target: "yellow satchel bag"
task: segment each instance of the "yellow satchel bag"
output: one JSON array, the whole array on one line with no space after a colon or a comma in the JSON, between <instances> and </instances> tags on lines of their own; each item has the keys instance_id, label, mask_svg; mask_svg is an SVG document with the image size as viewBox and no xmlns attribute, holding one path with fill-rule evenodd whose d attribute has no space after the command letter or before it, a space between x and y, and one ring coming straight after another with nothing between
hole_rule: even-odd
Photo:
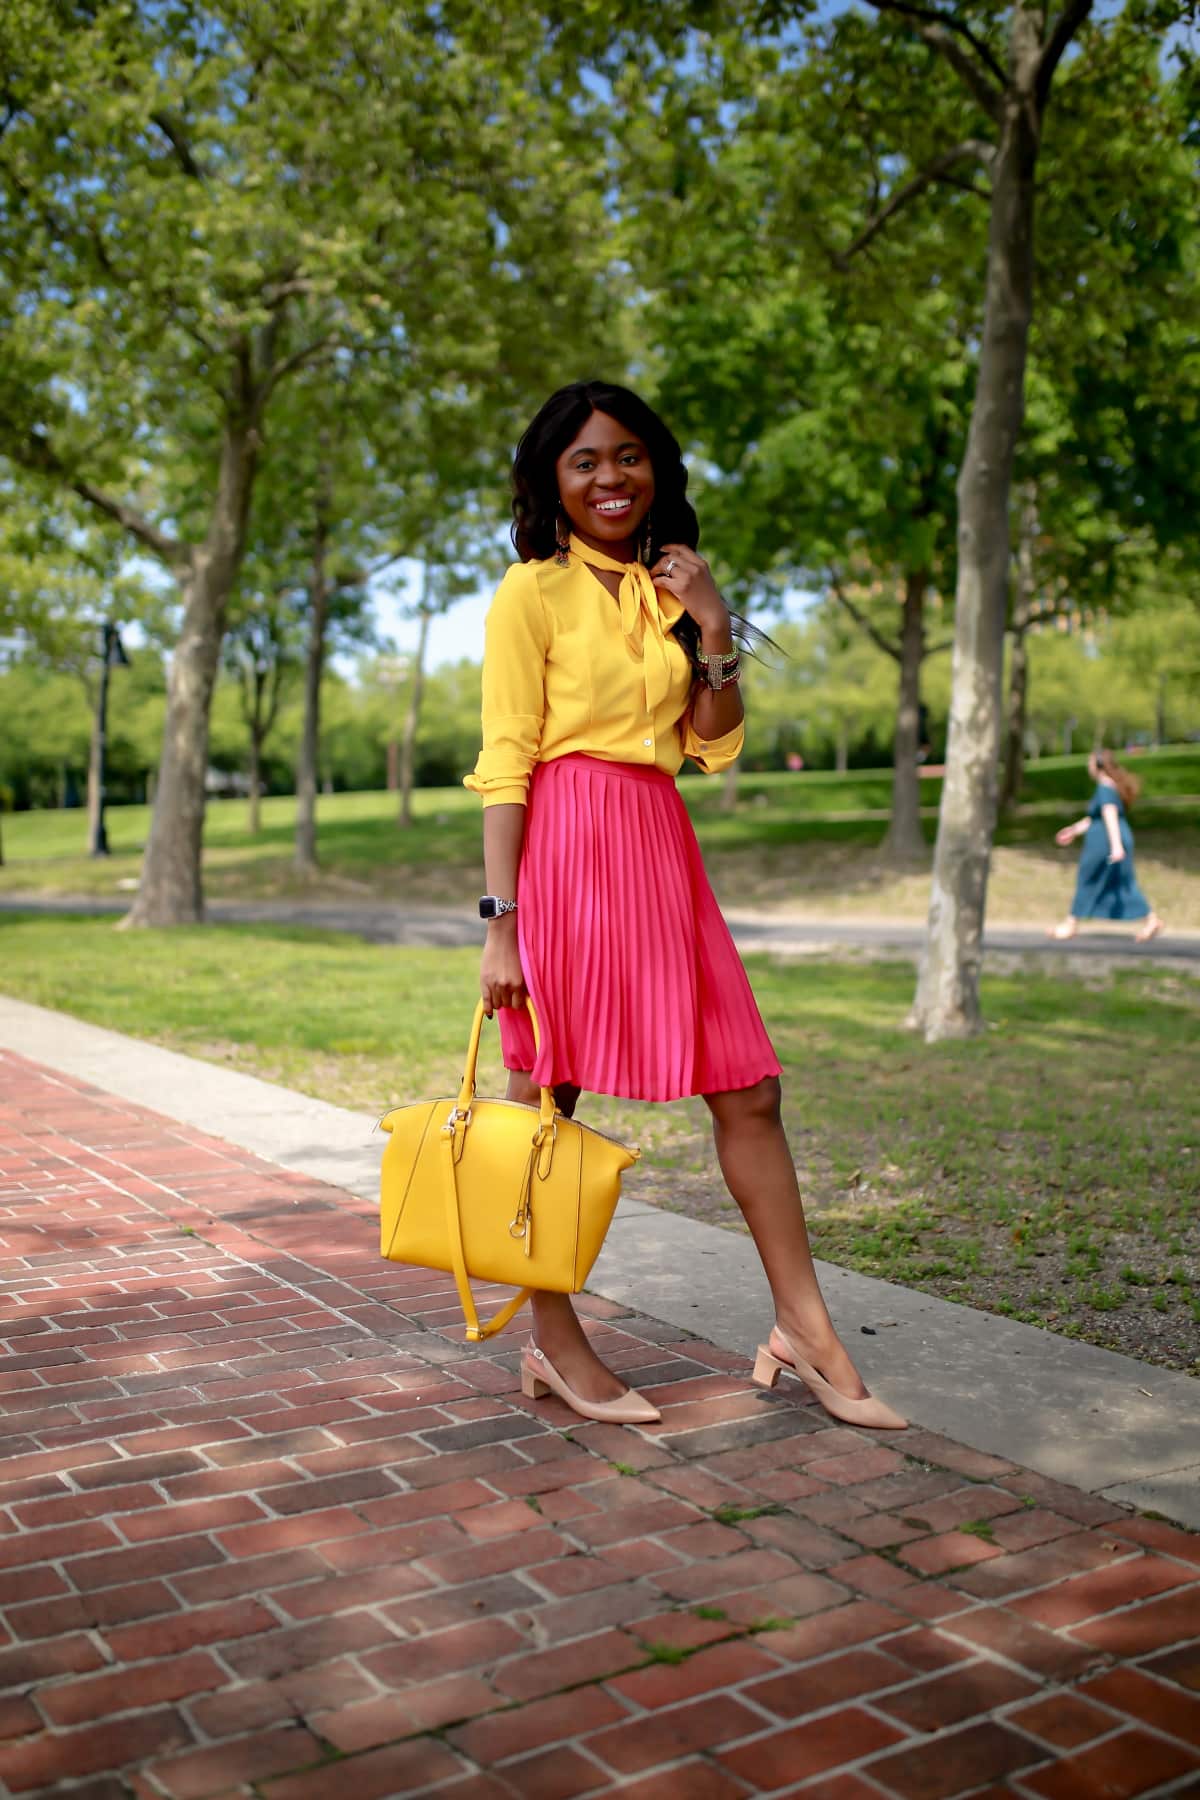
<instances>
[{"instance_id":1,"label":"yellow satchel bag","mask_svg":"<svg viewBox=\"0 0 1200 1800\"><path fill-rule=\"evenodd\" d=\"M481 1002L476 1008L460 1095L393 1109L380 1122L389 1135L381 1170L381 1254L388 1259L453 1273L466 1322L466 1339L478 1341L501 1331L535 1289L576 1293L582 1288L603 1243L619 1197L622 1176L641 1153L558 1113L552 1090L542 1087L540 1106L476 1096L476 1069L485 1011ZM480 1323L469 1284L472 1278L520 1288L520 1292L488 1321ZM540 1049L540 1030L533 1003L528 1004L536 1044Z\"/></svg>"}]
</instances>

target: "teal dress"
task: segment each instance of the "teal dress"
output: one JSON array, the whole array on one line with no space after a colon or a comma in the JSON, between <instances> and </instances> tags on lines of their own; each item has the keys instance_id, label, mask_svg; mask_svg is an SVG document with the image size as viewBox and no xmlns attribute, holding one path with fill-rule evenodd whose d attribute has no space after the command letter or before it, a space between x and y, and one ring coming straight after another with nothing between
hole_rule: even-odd
<instances>
[{"instance_id":1,"label":"teal dress","mask_svg":"<svg viewBox=\"0 0 1200 1800\"><path fill-rule=\"evenodd\" d=\"M1147 917L1152 910L1137 882L1133 859L1133 837L1119 792L1111 783L1103 782L1098 785L1088 809L1089 827L1084 837L1071 913L1073 917L1131 921ZM1108 833L1101 815L1102 807L1111 804L1118 809L1120 838L1126 853L1123 861L1110 864Z\"/></svg>"}]
</instances>

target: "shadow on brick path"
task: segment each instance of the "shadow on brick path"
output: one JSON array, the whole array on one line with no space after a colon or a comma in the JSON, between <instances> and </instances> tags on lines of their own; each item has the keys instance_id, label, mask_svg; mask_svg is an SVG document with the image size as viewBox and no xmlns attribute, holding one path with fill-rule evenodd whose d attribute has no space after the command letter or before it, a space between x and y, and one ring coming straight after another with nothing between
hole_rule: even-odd
<instances>
[{"instance_id":1,"label":"shadow on brick path","mask_svg":"<svg viewBox=\"0 0 1200 1800\"><path fill-rule=\"evenodd\" d=\"M516 1377L516 1335L479 1350L462 1345L449 1279L380 1262L370 1205L16 1057L0 1053L0 1401L5 1429L0 1484L0 1781L14 1794L96 1800L453 1796L455 1800L545 1800L618 1791L633 1800L706 1800L793 1792L827 1800L945 1800L980 1792L1069 1799L1193 1793L1200 1765L1200 1539L924 1432L884 1439L844 1428L795 1396L753 1390L746 1361L600 1300L583 1300L599 1349L664 1410L650 1432L581 1423L556 1402L524 1401Z\"/></svg>"}]
</instances>

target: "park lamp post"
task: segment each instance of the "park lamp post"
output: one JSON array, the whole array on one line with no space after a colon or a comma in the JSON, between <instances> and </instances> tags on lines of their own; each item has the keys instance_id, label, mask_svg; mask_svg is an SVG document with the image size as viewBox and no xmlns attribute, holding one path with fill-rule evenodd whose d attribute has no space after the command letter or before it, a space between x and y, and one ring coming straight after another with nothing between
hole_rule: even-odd
<instances>
[{"instance_id":1,"label":"park lamp post","mask_svg":"<svg viewBox=\"0 0 1200 1800\"><path fill-rule=\"evenodd\" d=\"M129 667L129 659L122 645L117 628L110 620L103 624L101 636L101 667L95 727L96 801L89 852L92 857L108 856L109 852L105 820L105 796L108 694L109 670L114 667Z\"/></svg>"}]
</instances>

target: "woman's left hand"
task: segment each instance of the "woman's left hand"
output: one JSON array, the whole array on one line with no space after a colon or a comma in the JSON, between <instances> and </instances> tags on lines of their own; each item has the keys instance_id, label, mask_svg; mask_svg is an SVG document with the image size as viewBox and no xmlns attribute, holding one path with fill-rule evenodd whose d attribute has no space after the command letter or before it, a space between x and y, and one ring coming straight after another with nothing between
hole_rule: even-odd
<instances>
[{"instance_id":1,"label":"woman's left hand","mask_svg":"<svg viewBox=\"0 0 1200 1800\"><path fill-rule=\"evenodd\" d=\"M1108 860L1110 864L1116 864L1125 860L1126 854L1124 846L1110 852Z\"/></svg>"},{"instance_id":2,"label":"woman's left hand","mask_svg":"<svg viewBox=\"0 0 1200 1800\"><path fill-rule=\"evenodd\" d=\"M728 610L716 586L707 563L694 549L678 544L664 545L659 559L650 571L652 580L675 595L701 630L719 630L728 624Z\"/></svg>"}]
</instances>

